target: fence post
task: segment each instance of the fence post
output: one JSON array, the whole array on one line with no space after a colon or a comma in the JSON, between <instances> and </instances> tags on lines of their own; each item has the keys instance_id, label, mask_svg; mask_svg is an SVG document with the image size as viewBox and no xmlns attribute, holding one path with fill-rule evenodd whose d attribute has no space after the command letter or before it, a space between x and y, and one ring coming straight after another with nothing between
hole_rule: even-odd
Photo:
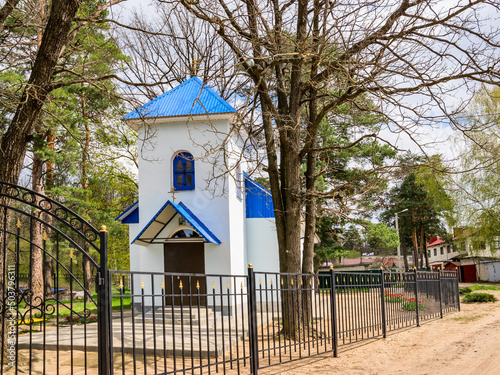
<instances>
[{"instance_id":1,"label":"fence post","mask_svg":"<svg viewBox=\"0 0 500 375\"><path fill-rule=\"evenodd\" d=\"M383 268L381 267L380 271L381 283L381 306L382 312L381 310L382 316L382 321L383 327L382 325L383 337L386 338L387 336L386 312L385 301L385 276Z\"/></svg>"},{"instance_id":2,"label":"fence post","mask_svg":"<svg viewBox=\"0 0 500 375\"><path fill-rule=\"evenodd\" d=\"M112 367L111 348L111 307L109 274L107 264L108 233L103 225L100 232L100 269L97 275L97 279L96 286L97 292L98 340L98 371L99 375L110 375Z\"/></svg>"},{"instance_id":3,"label":"fence post","mask_svg":"<svg viewBox=\"0 0 500 375\"><path fill-rule=\"evenodd\" d=\"M440 317L443 318L443 312L442 293L442 281L441 268L439 268L438 273L439 294L440 312Z\"/></svg>"},{"instance_id":4,"label":"fence post","mask_svg":"<svg viewBox=\"0 0 500 375\"><path fill-rule=\"evenodd\" d=\"M256 299L256 290L255 277L253 268L252 264L248 264L248 289L249 317L249 340L250 352L251 370L251 374L257 375L259 366L258 347L257 324Z\"/></svg>"},{"instance_id":5,"label":"fence post","mask_svg":"<svg viewBox=\"0 0 500 375\"><path fill-rule=\"evenodd\" d=\"M415 293L415 304L416 318L416 326L418 327L420 326L419 321L419 314L418 295L418 281L417 283L418 276L418 272L415 266L414 268L415 287L414 289Z\"/></svg>"},{"instance_id":6,"label":"fence post","mask_svg":"<svg viewBox=\"0 0 500 375\"><path fill-rule=\"evenodd\" d=\"M333 351L334 357L338 357L338 338L336 312L336 285L335 274L332 266L330 266L330 275L331 281L330 285L331 287L330 295L331 301L331 310L332 332L332 339Z\"/></svg>"},{"instance_id":7,"label":"fence post","mask_svg":"<svg viewBox=\"0 0 500 375\"><path fill-rule=\"evenodd\" d=\"M457 267L456 271L457 275L456 273L456 295L457 301L458 311L460 311L460 300L459 283L459 270Z\"/></svg>"}]
</instances>

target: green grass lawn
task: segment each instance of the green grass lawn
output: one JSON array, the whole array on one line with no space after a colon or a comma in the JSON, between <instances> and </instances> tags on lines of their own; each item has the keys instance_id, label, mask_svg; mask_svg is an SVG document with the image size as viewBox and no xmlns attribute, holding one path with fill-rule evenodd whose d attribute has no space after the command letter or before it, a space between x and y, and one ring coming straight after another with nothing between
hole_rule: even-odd
<instances>
[{"instance_id":1,"label":"green grass lawn","mask_svg":"<svg viewBox=\"0 0 500 375\"><path fill-rule=\"evenodd\" d=\"M496 286L486 285L474 285L469 288L473 291L480 290L491 290L500 291L500 287Z\"/></svg>"},{"instance_id":2,"label":"green grass lawn","mask_svg":"<svg viewBox=\"0 0 500 375\"><path fill-rule=\"evenodd\" d=\"M59 322L66 321L66 318L71 316L76 317L79 315L86 316L93 316L97 315L97 306L92 302L86 302L82 299L72 300L74 301L64 300L49 300L45 302L47 314L45 316L46 321L56 321L59 316ZM123 303L123 309L127 310L131 308L131 297L112 297L112 309L115 310L120 311ZM27 308L25 302L19 304L20 313L24 313L28 312L26 316L26 320L35 319L35 323L42 324L43 321L37 321L36 317L40 315L35 310L31 316ZM91 297L97 302L97 294L95 292ZM130 292L125 292L125 294L130 294Z\"/></svg>"}]
</instances>

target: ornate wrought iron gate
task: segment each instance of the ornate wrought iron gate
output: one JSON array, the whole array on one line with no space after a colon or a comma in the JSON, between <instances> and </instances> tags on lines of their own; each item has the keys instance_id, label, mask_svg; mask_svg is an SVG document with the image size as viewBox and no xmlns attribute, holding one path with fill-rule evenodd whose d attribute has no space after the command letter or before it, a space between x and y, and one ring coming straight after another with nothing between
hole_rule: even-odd
<instances>
[{"instance_id":1,"label":"ornate wrought iron gate","mask_svg":"<svg viewBox=\"0 0 500 375\"><path fill-rule=\"evenodd\" d=\"M98 368L99 374L110 374L112 366L110 335L111 303L110 294L104 282L109 279L106 263L107 255L107 233L104 226L99 231L74 212L56 201L25 188L0 181L0 318L1 374L13 366L16 374L21 371L25 373L50 374L73 373L74 366L83 362L86 374L88 368Z\"/></svg>"}]
</instances>

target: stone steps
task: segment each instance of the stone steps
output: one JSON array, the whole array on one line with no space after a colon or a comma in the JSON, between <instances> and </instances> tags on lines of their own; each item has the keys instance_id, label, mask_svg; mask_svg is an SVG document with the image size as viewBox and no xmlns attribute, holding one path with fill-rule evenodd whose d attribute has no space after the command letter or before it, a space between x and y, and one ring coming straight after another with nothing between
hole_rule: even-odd
<instances>
[{"instance_id":1,"label":"stone steps","mask_svg":"<svg viewBox=\"0 0 500 375\"><path fill-rule=\"evenodd\" d=\"M224 316L219 312L215 312L211 309L204 308L199 310L196 308L192 309L175 307L174 309L170 308L157 308L154 312L150 310L143 315L140 312L135 314L136 321L140 322L153 323L153 322L159 324L165 322L165 324L170 325L174 324L177 325L205 326L207 325L212 326L222 324L222 321L227 322L229 318L228 316Z\"/></svg>"}]
</instances>

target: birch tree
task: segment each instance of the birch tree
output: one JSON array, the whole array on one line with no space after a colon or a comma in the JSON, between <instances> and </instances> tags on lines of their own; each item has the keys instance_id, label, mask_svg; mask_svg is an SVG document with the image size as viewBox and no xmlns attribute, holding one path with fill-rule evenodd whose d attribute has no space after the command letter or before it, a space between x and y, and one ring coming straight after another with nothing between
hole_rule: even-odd
<instances>
[{"instance_id":1,"label":"birch tree","mask_svg":"<svg viewBox=\"0 0 500 375\"><path fill-rule=\"evenodd\" d=\"M487 244L494 253L500 248L500 212L499 208L500 198L498 187L500 180L500 134L499 130L500 120L500 90L499 86L488 87L484 86L476 95L473 102L465 116L458 120L471 131L467 132L467 137L457 137L457 143L463 148L459 156L459 164L463 173L450 179L455 188L451 193L457 202L459 219L458 224L464 227L474 228L476 238Z\"/></svg>"}]
</instances>

